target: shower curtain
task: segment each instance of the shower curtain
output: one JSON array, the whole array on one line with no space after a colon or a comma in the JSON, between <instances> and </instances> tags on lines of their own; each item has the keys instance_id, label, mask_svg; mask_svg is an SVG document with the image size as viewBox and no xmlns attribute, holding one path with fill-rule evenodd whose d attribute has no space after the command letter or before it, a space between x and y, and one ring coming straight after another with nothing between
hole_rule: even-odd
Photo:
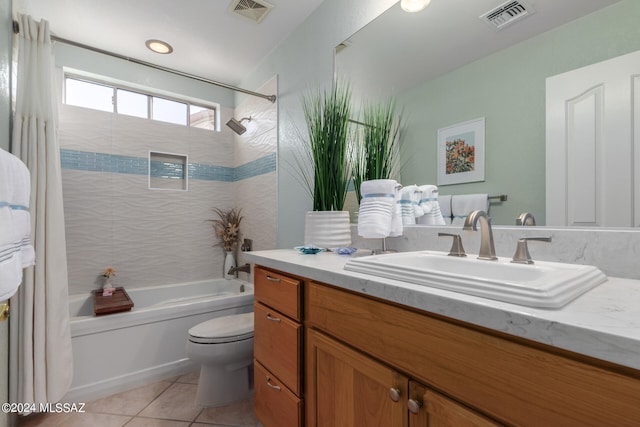
<instances>
[{"instance_id":1,"label":"shower curtain","mask_svg":"<svg viewBox=\"0 0 640 427\"><path fill-rule=\"evenodd\" d=\"M13 121L12 152L28 166L31 176L31 228L36 257L35 266L26 269L22 286L11 302L12 309L17 306L11 317L10 346L10 398L12 402L37 403L57 402L67 393L72 379L72 359L68 303L68 282L60 158L57 136L57 103L54 67L53 50L47 21L36 22L29 16L19 15L20 32L17 38L17 91L15 97L15 113Z\"/></svg>"}]
</instances>

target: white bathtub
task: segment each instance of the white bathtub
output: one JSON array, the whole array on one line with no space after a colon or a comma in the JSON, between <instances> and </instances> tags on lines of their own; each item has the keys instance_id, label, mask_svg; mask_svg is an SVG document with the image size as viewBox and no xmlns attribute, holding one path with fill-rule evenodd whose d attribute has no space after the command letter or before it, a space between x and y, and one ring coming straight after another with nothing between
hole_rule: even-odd
<instances>
[{"instance_id":1,"label":"white bathtub","mask_svg":"<svg viewBox=\"0 0 640 427\"><path fill-rule=\"evenodd\" d=\"M187 358L185 349L188 329L197 324L206 320L226 315L253 311L253 285L240 280L213 279L211 280L141 288L125 289L134 303L133 311L93 316L93 301L91 295L75 295L69 297L74 373L71 388L63 400L69 402L84 402L172 376L194 371L197 367Z\"/></svg>"}]
</instances>

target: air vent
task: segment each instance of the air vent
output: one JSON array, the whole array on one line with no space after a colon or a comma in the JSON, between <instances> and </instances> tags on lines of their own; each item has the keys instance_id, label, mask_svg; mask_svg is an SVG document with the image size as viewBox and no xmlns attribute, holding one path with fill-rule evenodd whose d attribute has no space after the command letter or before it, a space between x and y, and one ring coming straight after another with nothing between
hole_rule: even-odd
<instances>
[{"instance_id":1,"label":"air vent","mask_svg":"<svg viewBox=\"0 0 640 427\"><path fill-rule=\"evenodd\" d=\"M233 0L229 6L228 10L251 20L259 24L274 6L263 0Z\"/></svg>"},{"instance_id":2,"label":"air vent","mask_svg":"<svg viewBox=\"0 0 640 427\"><path fill-rule=\"evenodd\" d=\"M499 6L480 16L479 18L496 30L501 30L506 27L535 13L535 11L532 6L521 0L516 1L509 1Z\"/></svg>"}]
</instances>

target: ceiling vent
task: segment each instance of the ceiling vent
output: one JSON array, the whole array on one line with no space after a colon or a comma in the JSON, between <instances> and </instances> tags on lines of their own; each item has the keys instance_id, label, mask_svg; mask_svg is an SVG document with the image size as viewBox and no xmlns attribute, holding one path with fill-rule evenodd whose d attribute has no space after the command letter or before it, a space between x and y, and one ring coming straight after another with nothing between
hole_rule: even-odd
<instances>
[{"instance_id":1,"label":"ceiling vent","mask_svg":"<svg viewBox=\"0 0 640 427\"><path fill-rule=\"evenodd\" d=\"M233 0L229 6L228 10L251 20L259 24L274 6L263 0Z\"/></svg>"},{"instance_id":2,"label":"ceiling vent","mask_svg":"<svg viewBox=\"0 0 640 427\"><path fill-rule=\"evenodd\" d=\"M488 24L497 31L501 30L506 27L535 13L533 7L522 0L515 1L509 1L495 8L480 16L479 18Z\"/></svg>"}]
</instances>

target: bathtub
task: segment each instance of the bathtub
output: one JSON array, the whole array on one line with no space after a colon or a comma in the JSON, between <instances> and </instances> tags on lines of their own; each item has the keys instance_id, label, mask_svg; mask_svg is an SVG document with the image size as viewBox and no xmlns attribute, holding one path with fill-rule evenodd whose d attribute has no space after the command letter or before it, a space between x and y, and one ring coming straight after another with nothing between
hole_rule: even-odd
<instances>
[{"instance_id":1,"label":"bathtub","mask_svg":"<svg viewBox=\"0 0 640 427\"><path fill-rule=\"evenodd\" d=\"M206 320L226 315L253 311L253 285L240 280L214 279L178 284L126 289L135 306L130 312L126 312L94 316L92 294L69 296L70 324L74 370L71 388L62 400L68 402L85 402L165 378L194 371L198 368L186 357L187 329Z\"/></svg>"}]
</instances>

